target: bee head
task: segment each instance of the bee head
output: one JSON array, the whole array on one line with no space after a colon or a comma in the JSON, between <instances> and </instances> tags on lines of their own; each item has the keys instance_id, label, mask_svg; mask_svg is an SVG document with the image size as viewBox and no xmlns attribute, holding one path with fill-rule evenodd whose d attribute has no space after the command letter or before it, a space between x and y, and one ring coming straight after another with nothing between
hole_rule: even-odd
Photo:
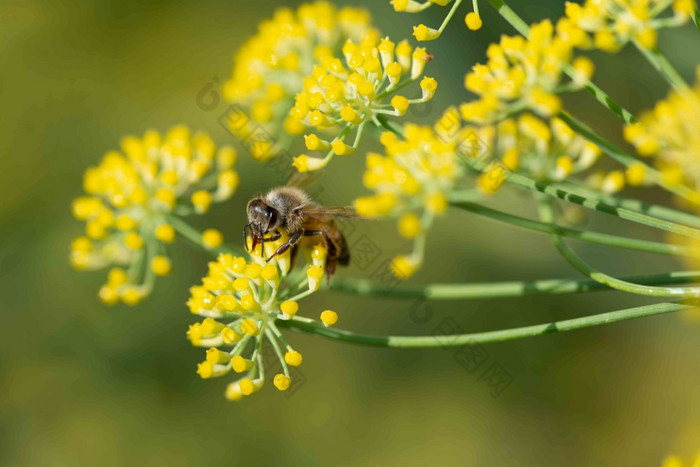
<instances>
[{"instance_id":1,"label":"bee head","mask_svg":"<svg viewBox=\"0 0 700 467\"><path fill-rule=\"evenodd\" d=\"M248 203L247 210L248 220L252 228L253 235L261 236L276 229L280 223L280 217L278 211L266 203L260 198L255 198Z\"/></svg>"}]
</instances>

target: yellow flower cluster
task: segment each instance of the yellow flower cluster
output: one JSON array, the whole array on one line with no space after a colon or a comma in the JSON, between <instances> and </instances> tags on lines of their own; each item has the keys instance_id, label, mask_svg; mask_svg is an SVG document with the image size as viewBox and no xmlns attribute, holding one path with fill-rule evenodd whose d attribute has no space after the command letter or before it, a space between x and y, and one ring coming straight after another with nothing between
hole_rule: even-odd
<instances>
[{"instance_id":1,"label":"yellow flower cluster","mask_svg":"<svg viewBox=\"0 0 700 467\"><path fill-rule=\"evenodd\" d=\"M303 128L298 122L287 118L295 95L301 91L304 78L309 75L320 59L338 52L347 39L360 40L371 30L369 13L362 9L346 7L339 10L328 2L303 3L296 11L286 8L278 9L272 18L261 23L257 34L248 40L235 56L232 77L223 86L223 95L227 101L241 105L249 115L250 121L242 126L239 121L231 122L231 130L242 138L250 132L253 125L263 124L275 140L281 138L283 129L294 135L302 134ZM260 160L269 157L275 152L261 146L253 155Z\"/></svg>"},{"instance_id":2,"label":"yellow flower cluster","mask_svg":"<svg viewBox=\"0 0 700 467\"><path fill-rule=\"evenodd\" d=\"M427 0L422 2L414 0L392 0L390 1L395 11L400 12L416 13L424 11L433 5L446 6L454 1L452 0ZM423 24L414 27L413 35L420 41L425 41L434 40L439 37L463 0L456 0L453 4L451 9L447 15L439 29L431 28ZM473 11L468 13L465 17L465 24L471 30L477 30L481 28L482 24L482 20L479 14L478 4L477 0L473 0Z\"/></svg>"},{"instance_id":3,"label":"yellow flower cluster","mask_svg":"<svg viewBox=\"0 0 700 467\"><path fill-rule=\"evenodd\" d=\"M653 110L642 115L639 122L627 125L624 130L624 138L633 145L641 156L653 157L657 167L663 175L664 181L670 185L684 184L695 190L700 198L700 134L700 66L697 71L698 80L692 89L686 92L672 91L667 98L657 103ZM638 184L644 181L644 174L640 173L634 180L630 179L630 184Z\"/></svg>"},{"instance_id":4,"label":"yellow flower cluster","mask_svg":"<svg viewBox=\"0 0 700 467\"><path fill-rule=\"evenodd\" d=\"M532 26L528 40L521 36L503 36L498 44L491 44L487 50L488 63L475 65L465 79L465 88L478 96L477 100L462 104L460 111L465 121L482 124L500 120L511 114L528 108L544 117L556 115L561 109L561 100L557 94L579 89L585 85L593 74L594 64L585 57L572 58L574 45L572 41L564 39L555 33L555 28L548 19ZM571 61L576 77L570 81L562 83L562 73Z\"/></svg>"},{"instance_id":5,"label":"yellow flower cluster","mask_svg":"<svg viewBox=\"0 0 700 467\"><path fill-rule=\"evenodd\" d=\"M422 48L413 49L406 40L396 44L388 38L378 40L377 35L368 35L359 43L348 40L342 48L343 59L328 56L323 58L320 65L315 67L312 74L304 80L304 90L296 96L296 103L289 113L291 118L321 131L339 128L334 138L330 141L314 133L304 136L307 150L327 152L324 158L314 158L303 154L295 158L294 165L300 173L325 167L334 155L344 156L354 153L360 140L364 126L369 122L388 116L404 116L410 105L424 103L432 98L437 87L436 79L425 77L420 81L421 95L411 99L394 92L400 88L420 78L428 61L433 57ZM346 143L346 139L353 130L356 134L352 145Z\"/></svg>"},{"instance_id":6,"label":"yellow flower cluster","mask_svg":"<svg viewBox=\"0 0 700 467\"><path fill-rule=\"evenodd\" d=\"M382 134L381 141L385 149L385 155L369 153L366 160L366 170L363 177L365 187L375 192L373 195L356 199L354 205L359 215L371 217L380 216L389 216L397 218L399 232L404 238L414 239L414 249L411 254L398 256L393 260L394 271L397 276L404 278L412 275L422 262L426 231L432 223L434 216L444 213L448 206L448 196L452 190L456 181L462 175L462 168L457 158L454 144L444 141L429 127L406 124L404 128L405 137L401 140L393 133L387 132Z\"/></svg>"},{"instance_id":7,"label":"yellow flower cluster","mask_svg":"<svg viewBox=\"0 0 700 467\"><path fill-rule=\"evenodd\" d=\"M490 158L500 160L500 164L492 162L487 170L478 178L477 185L480 190L486 193L493 193L499 188L507 172L517 171L525 173L536 180L547 181L559 181L587 170L595 163L600 154L600 149L595 145L573 131L565 122L556 117L546 122L530 113L524 113L515 118L506 119L493 126L481 129L479 133L490 150L489 154Z\"/></svg>"},{"instance_id":8,"label":"yellow flower cluster","mask_svg":"<svg viewBox=\"0 0 700 467\"><path fill-rule=\"evenodd\" d=\"M637 41L642 47L653 49L657 42L657 30L661 28L679 26L686 23L696 9L695 0L587 0L582 4L566 2L566 17L558 26L568 34L577 37L577 47L592 47L609 52L615 52L631 40ZM660 17L670 6L673 12L673 17Z\"/></svg>"},{"instance_id":9,"label":"yellow flower cluster","mask_svg":"<svg viewBox=\"0 0 700 467\"><path fill-rule=\"evenodd\" d=\"M295 316L299 310L298 300L318 290L323 279L327 250L320 244L311 249L307 271L297 268L290 275L291 249L267 262L263 259L270 257L288 237L284 236L278 240L265 242L265 253L259 243L249 259L221 253L217 260L209 263L209 270L201 285L190 288L191 296L187 304L191 312L206 319L190 326L187 335L193 345L208 348L204 361L198 365L197 372L204 379L222 376L232 372L241 377L228 385L225 394L228 399L237 401L261 389L267 377L271 377L274 385L279 391L286 391L292 383L291 368L302 364L303 356L288 343L275 324L276 320L302 320L307 323L316 321ZM337 322L337 314L331 310L325 310L319 316L324 326L331 326ZM299 272L305 277L290 277Z\"/></svg>"},{"instance_id":10,"label":"yellow flower cluster","mask_svg":"<svg viewBox=\"0 0 700 467\"><path fill-rule=\"evenodd\" d=\"M230 147L217 148L209 136L203 133L193 134L184 126L176 126L163 135L151 129L141 137L127 136L121 142L121 151L108 152L97 167L90 168L84 173L83 188L87 195L76 198L71 207L76 220L85 221L85 235L77 238L72 243L70 260L75 269L96 269L111 265L129 266L128 271L116 266L109 272L107 283L99 290L99 297L105 304L115 304L120 300L129 305L135 305L152 290L155 275L168 275L171 269L170 261L165 254L165 245L175 241L175 230L169 221L171 215L206 212L214 202L220 202L231 197L239 182L238 174L233 169L236 159L236 152ZM213 248L219 246L222 240L220 232L212 229L204 233L203 243Z\"/></svg>"}]
</instances>

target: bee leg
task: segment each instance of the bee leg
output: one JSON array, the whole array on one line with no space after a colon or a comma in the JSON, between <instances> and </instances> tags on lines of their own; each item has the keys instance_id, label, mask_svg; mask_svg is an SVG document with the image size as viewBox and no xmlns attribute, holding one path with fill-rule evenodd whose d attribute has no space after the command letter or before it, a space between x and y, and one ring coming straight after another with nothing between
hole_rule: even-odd
<instances>
[{"instance_id":1,"label":"bee leg","mask_svg":"<svg viewBox=\"0 0 700 467\"><path fill-rule=\"evenodd\" d=\"M278 240L281 236L281 233L277 230L275 230L274 234L271 235L265 240L270 241L274 241Z\"/></svg>"},{"instance_id":2,"label":"bee leg","mask_svg":"<svg viewBox=\"0 0 700 467\"><path fill-rule=\"evenodd\" d=\"M265 255L264 245L265 241L273 241L278 239L282 236L279 232L279 231L275 230L275 233L266 238L262 234L261 237L261 255Z\"/></svg>"},{"instance_id":3,"label":"bee leg","mask_svg":"<svg viewBox=\"0 0 700 467\"><path fill-rule=\"evenodd\" d=\"M285 253L288 249L296 244L304 233L304 229L298 231L291 235L287 242L284 243L265 261L268 262L273 258L278 255Z\"/></svg>"}]
</instances>

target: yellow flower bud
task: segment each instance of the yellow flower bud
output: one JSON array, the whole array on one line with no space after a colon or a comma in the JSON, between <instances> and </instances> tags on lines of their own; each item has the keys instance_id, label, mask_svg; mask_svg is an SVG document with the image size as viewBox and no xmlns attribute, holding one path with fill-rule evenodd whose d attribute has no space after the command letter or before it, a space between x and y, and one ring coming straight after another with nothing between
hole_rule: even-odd
<instances>
[{"instance_id":1,"label":"yellow flower bud","mask_svg":"<svg viewBox=\"0 0 700 467\"><path fill-rule=\"evenodd\" d=\"M338 318L338 317L337 313L331 310L326 310L321 313L321 314L320 318L324 325L324 326L328 327L333 325L337 322Z\"/></svg>"},{"instance_id":2,"label":"yellow flower bud","mask_svg":"<svg viewBox=\"0 0 700 467\"><path fill-rule=\"evenodd\" d=\"M222 245L223 241L223 234L219 231L215 229L208 229L203 232L202 236L202 240L205 247L209 249L213 249L217 248Z\"/></svg>"},{"instance_id":3,"label":"yellow flower bud","mask_svg":"<svg viewBox=\"0 0 700 467\"><path fill-rule=\"evenodd\" d=\"M172 269L171 262L167 257L159 255L154 257L151 262L151 268L154 273L158 276L165 276L171 273Z\"/></svg>"},{"instance_id":4,"label":"yellow flower bud","mask_svg":"<svg viewBox=\"0 0 700 467\"><path fill-rule=\"evenodd\" d=\"M279 373L274 376L273 381L274 386L280 391L285 391L289 388L291 384L291 380L283 374Z\"/></svg>"},{"instance_id":5,"label":"yellow flower bud","mask_svg":"<svg viewBox=\"0 0 700 467\"><path fill-rule=\"evenodd\" d=\"M474 12L471 12L466 15L465 19L465 23L468 28L473 31L479 30L482 26L482 20L478 14Z\"/></svg>"},{"instance_id":6,"label":"yellow flower bud","mask_svg":"<svg viewBox=\"0 0 700 467\"><path fill-rule=\"evenodd\" d=\"M301 365L303 360L301 353L298 352L293 350L292 350L285 352L284 358L285 362L289 365L292 366L296 366L294 367Z\"/></svg>"},{"instance_id":7,"label":"yellow flower bud","mask_svg":"<svg viewBox=\"0 0 700 467\"><path fill-rule=\"evenodd\" d=\"M175 239L175 230L171 225L167 224L160 224L155 230L154 234L157 239L165 243L172 243Z\"/></svg>"},{"instance_id":8,"label":"yellow flower bud","mask_svg":"<svg viewBox=\"0 0 700 467\"><path fill-rule=\"evenodd\" d=\"M421 232L421 227L420 218L413 213L407 213L402 215L399 219L398 224L398 228L400 235L404 237L409 239L414 238Z\"/></svg>"},{"instance_id":9,"label":"yellow flower bud","mask_svg":"<svg viewBox=\"0 0 700 467\"><path fill-rule=\"evenodd\" d=\"M441 35L440 31L426 26L422 24L413 27L413 36L419 41L428 41L436 39Z\"/></svg>"},{"instance_id":10,"label":"yellow flower bud","mask_svg":"<svg viewBox=\"0 0 700 467\"><path fill-rule=\"evenodd\" d=\"M144 242L142 238L138 233L134 232L129 232L124 238L124 242L127 247L133 250L138 250L144 248Z\"/></svg>"}]
</instances>

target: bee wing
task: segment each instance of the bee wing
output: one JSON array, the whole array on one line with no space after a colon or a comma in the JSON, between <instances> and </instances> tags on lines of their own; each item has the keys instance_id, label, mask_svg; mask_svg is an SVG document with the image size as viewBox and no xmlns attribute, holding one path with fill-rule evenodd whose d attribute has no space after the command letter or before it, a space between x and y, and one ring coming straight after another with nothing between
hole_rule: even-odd
<instances>
[{"instance_id":1,"label":"bee wing","mask_svg":"<svg viewBox=\"0 0 700 467\"><path fill-rule=\"evenodd\" d=\"M369 220L369 218L357 215L355 208L350 206L341 206L321 207L316 206L301 210L303 215L319 217L327 216L330 217L336 217L351 218Z\"/></svg>"},{"instance_id":2,"label":"bee wing","mask_svg":"<svg viewBox=\"0 0 700 467\"><path fill-rule=\"evenodd\" d=\"M300 188L307 188L311 186L317 182L323 176L323 171L319 170L307 172L302 172L294 171L287 181L286 181L285 185Z\"/></svg>"}]
</instances>

